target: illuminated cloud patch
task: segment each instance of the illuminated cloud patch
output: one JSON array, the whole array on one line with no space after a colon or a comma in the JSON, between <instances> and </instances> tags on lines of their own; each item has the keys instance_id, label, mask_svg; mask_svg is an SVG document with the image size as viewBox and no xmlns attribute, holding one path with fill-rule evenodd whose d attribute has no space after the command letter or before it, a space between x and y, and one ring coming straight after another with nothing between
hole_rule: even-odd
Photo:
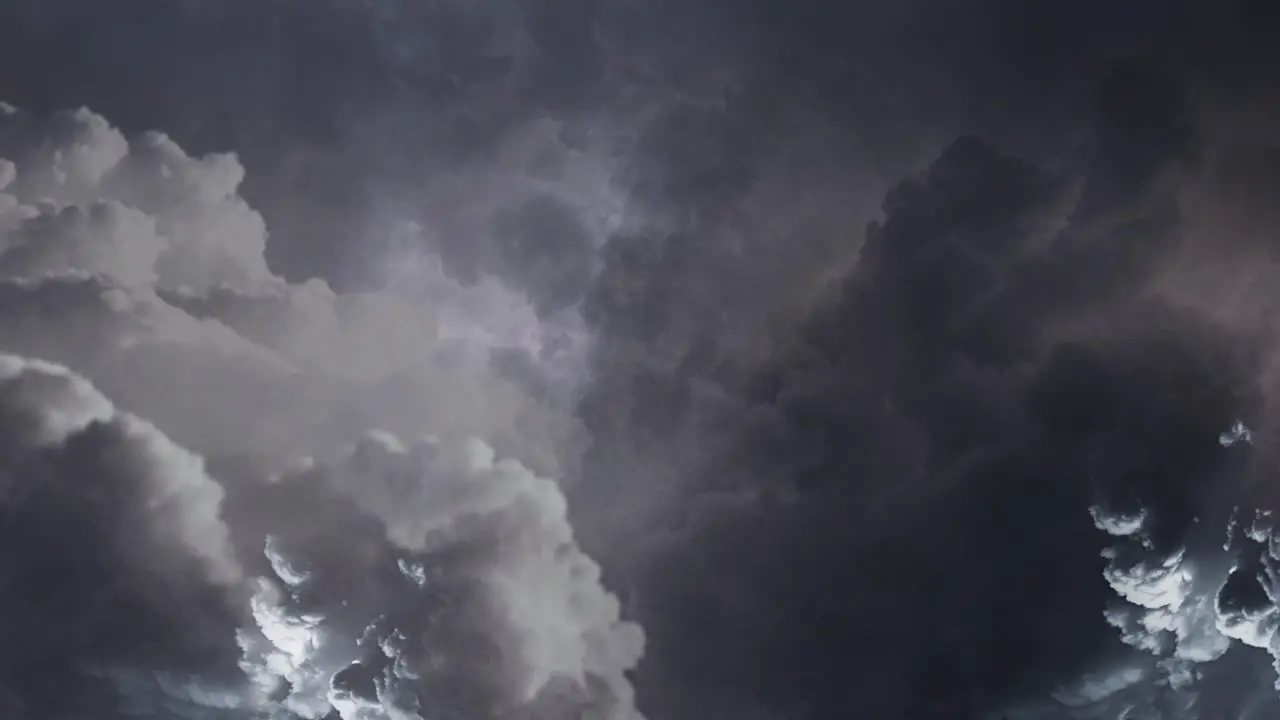
<instances>
[{"instance_id":1,"label":"illuminated cloud patch","mask_svg":"<svg viewBox=\"0 0 1280 720\"><path fill-rule=\"evenodd\" d=\"M392 720L443 717L638 719L629 675L643 654L644 632L621 617L621 603L603 585L601 568L578 547L561 486L536 470L572 462L576 421L555 405L495 373L490 354L523 352L536 369L536 347L484 326L505 314L484 310L488 292L500 306L519 298L496 284L467 287L439 276L430 293L336 292L321 280L292 284L270 273L265 262L266 225L236 192L245 172L233 155L190 156L158 133L129 140L87 109L42 119L5 106L0 125L0 350L46 360L0 357L0 457L6 466L0 508L5 514L4 628L12 641L0 655L10 679L0 697L10 716L24 720L81 713L112 719L152 714L223 720L274 718ZM403 445L396 436L432 438Z\"/></svg>"}]
</instances>

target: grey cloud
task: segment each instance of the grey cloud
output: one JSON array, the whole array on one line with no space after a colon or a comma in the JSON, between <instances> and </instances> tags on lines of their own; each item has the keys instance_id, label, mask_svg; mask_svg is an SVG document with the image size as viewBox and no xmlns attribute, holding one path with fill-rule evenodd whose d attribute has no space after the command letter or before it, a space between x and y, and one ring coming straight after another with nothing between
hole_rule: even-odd
<instances>
[{"instance_id":1,"label":"grey cloud","mask_svg":"<svg viewBox=\"0 0 1280 720\"><path fill-rule=\"evenodd\" d=\"M86 712L103 717L122 717L109 684L96 679L122 669L144 673L201 674L214 684L234 681L235 664L222 662L234 648L234 631L241 617L236 605L242 568L231 546L230 531L220 516L223 488L206 473L202 459L179 447L146 422L119 411L83 379L58 366L7 356L3 358L4 485L3 504L6 557L4 564L5 708L16 718L67 717Z\"/></svg>"},{"instance_id":2,"label":"grey cloud","mask_svg":"<svg viewBox=\"0 0 1280 720\"><path fill-rule=\"evenodd\" d=\"M248 644L247 667L268 682L274 674L292 686L285 704L302 716L313 716L297 708L338 708L344 717L383 717L375 711L469 716L500 717L564 717L592 706L605 717L637 718L627 673L644 647L640 629L620 620L620 603L599 586L599 568L576 548L558 486L511 461L494 461L492 450L478 441L452 449L430 441L407 447L386 436L370 436L331 466L319 465L281 478L264 491L249 492L242 517L267 540L265 550L273 568L271 582L253 600L262 636ZM312 638L309 645L291 645L282 624ZM292 513L304 516L282 522L278 517Z\"/></svg>"},{"instance_id":3,"label":"grey cloud","mask_svg":"<svg viewBox=\"0 0 1280 720\"><path fill-rule=\"evenodd\" d=\"M733 329L706 322L707 342L683 342L695 303L665 305L658 299L702 289L680 287L680 260L715 249L680 236L619 246L601 277L597 325L620 336L597 362L616 362L628 340L643 348L587 397L595 440L579 502L585 530L632 589L656 659L637 679L641 698L652 698L654 714L692 717L747 708L784 717L984 717L1002 711L1025 717L1085 717L1120 706L1081 699L1065 686L1095 678L1085 698L1112 687L1133 712L1164 713L1231 707L1231 695L1247 685L1246 704L1257 704L1256 685L1226 679L1247 661L1233 654L1176 693L1158 689L1172 671L1123 647L1102 616L1112 590L1102 581L1102 542L1087 512L1101 494L1116 503L1110 526L1152 511L1153 569L1224 502L1245 489L1221 480L1219 435L1239 417L1263 417L1270 392L1270 336L1182 295L1173 275L1195 248L1211 251L1185 190L1203 176L1201 151L1221 138L1196 132L1195 111L1176 80L1149 65L1125 63L1098 81L1091 141L1070 164L1038 166L971 136L952 143L928 169L889 192L852 269L797 328L754 366L723 342ZM1202 637L1188 625L1183 652L1202 661L1217 652ZM693 261L687 278L734 266ZM741 304L711 302L721 324ZM714 590L690 578L716 576Z\"/></svg>"},{"instance_id":4,"label":"grey cloud","mask_svg":"<svg viewBox=\"0 0 1280 720\"><path fill-rule=\"evenodd\" d=\"M1191 674L1123 644L1102 613L1115 600L1098 553L1111 543L1090 521L1093 506L1109 527L1141 526L1155 549L1124 556L1135 567L1160 567L1218 507L1224 451L1217 436L1243 418L1265 458L1275 373L1272 235L1273 54L1267 10L1244 3L1086 2L1043 7L987 0L932 3L707 2L347 3L129 3L100 10L72 2L11 2L0 14L0 59L41 71L11 74L0 93L39 110L90 104L134 132L162 126L194 154L236 148L248 170L239 189L273 229L267 246L227 245L230 234L259 239L236 201L181 187L176 206L146 179L170 162L218 188L238 177L226 159L180 161L155 138L112 150L147 159L116 200L196 238L167 265L94 255L77 239L11 257L2 346L54 358L81 369L114 398L200 450L333 451L353 435L382 425L403 436L484 434L503 453L573 479L568 500L578 537L650 632L638 699L652 717L1111 717L1123 710L1161 716L1265 713L1270 690L1265 653L1230 651ZM3 152L0 233L47 197L88 210L91 198L57 180L52 160ZM344 674L344 702L373 705L385 683L393 632L370 629L367 663ZM109 155L66 152L63 171L94 179ZM411 295L409 322L380 295L348 292L357 281ZM86 124L64 119L51 147L72 147ZM72 264L92 264L96 277L30 278ZM1247 581L1235 579L1245 614L1265 614ZM1260 507L1270 503L1262 468L1248 487ZM91 32L127 16L138 20L119 32ZM364 622L336 633L357 646ZM209 219L239 216L238 227L215 229Z\"/></svg>"},{"instance_id":5,"label":"grey cloud","mask_svg":"<svg viewBox=\"0 0 1280 720\"><path fill-rule=\"evenodd\" d=\"M0 144L7 156L0 258L0 346L73 366L128 407L218 460L217 482L205 472L204 461L136 417L119 413L86 378L42 361L7 359L2 438L9 450L12 547L47 549L14 564L4 600L19 642L3 657L11 686L6 700L18 717L68 717L82 711L108 717L163 713L196 718L411 718L448 712L487 717L565 717L588 710L616 718L639 718L628 676L643 652L643 631L621 618L621 604L602 584L599 566L577 547L560 486L471 436L479 431L548 468L572 463L573 418L491 373L485 355L501 348L485 323L507 319L484 308L509 299L498 284L464 287L441 276L431 290L336 293L322 280L292 285L266 269L264 223L236 193L244 171L233 156L191 157L160 134L129 139L87 110L57 115L46 125L36 117L8 109ZM349 439L383 426L431 439L405 447L385 432L344 450ZM526 341L538 343L539 319L520 297L510 307L527 309ZM475 351L450 365L442 356L446 339ZM38 679L43 675L68 688L60 697ZM126 591L96 592L92 584L128 584ZM56 638L46 652L37 645L46 634Z\"/></svg>"},{"instance_id":6,"label":"grey cloud","mask_svg":"<svg viewBox=\"0 0 1280 720\"><path fill-rule=\"evenodd\" d=\"M130 141L100 117L86 110L55 115L48 124L16 110L9 112L0 145L11 156L12 178L4 189L2 267L6 272L3 332L7 348L76 366L125 404L202 450L305 455L378 426L413 434L431 431L459 438L476 432L552 472L558 467L558 453L576 443L574 419L488 371L488 353L508 343L538 349L547 331L525 301L495 284L468 288L437 274L429 286L337 294L322 280L293 285L271 274L262 255L267 235L262 219L236 192L245 172L233 155L191 157L165 137L152 133ZM463 363L445 362L449 346L471 348ZM467 333L448 337L459 323Z\"/></svg>"},{"instance_id":7,"label":"grey cloud","mask_svg":"<svg viewBox=\"0 0 1280 720\"><path fill-rule=\"evenodd\" d=\"M6 545L14 549L5 565L5 701L15 717L70 717L79 708L100 717L125 717L166 709L183 717L284 717L407 718L446 713L492 717L565 717L590 707L610 718L638 718L626 674L643 652L643 633L621 619L619 602L599 585L599 568L576 547L559 487L511 460L495 461L492 449L477 441L451 449L431 440L407 448L385 434L370 436L330 465L314 463L274 479L224 472L226 487L207 474L204 463L138 418L119 413L88 382L59 367L5 355L0 383L4 438Z\"/></svg>"}]
</instances>

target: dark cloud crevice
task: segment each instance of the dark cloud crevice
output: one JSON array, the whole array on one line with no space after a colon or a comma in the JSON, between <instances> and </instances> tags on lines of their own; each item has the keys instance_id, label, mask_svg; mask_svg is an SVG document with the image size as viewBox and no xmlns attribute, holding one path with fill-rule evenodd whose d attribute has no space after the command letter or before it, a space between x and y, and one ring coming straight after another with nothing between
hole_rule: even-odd
<instances>
[{"instance_id":1,"label":"dark cloud crevice","mask_svg":"<svg viewBox=\"0 0 1280 720\"><path fill-rule=\"evenodd\" d=\"M956 140L924 174L893 189L835 303L804 324L798 352L774 357L749 394L727 402L699 399L699 382L742 394L714 372L678 363L661 380L642 370L612 389L633 404L625 408L602 389L621 425L594 423L596 443L645 455L668 453L696 479L670 494L670 514L686 518L632 561L640 564L638 616L649 631L654 655L686 660L641 673L655 714L683 717L752 704L734 691L748 686L768 717L843 717L855 709L889 717L970 717L1053 692L1062 678L1086 673L1120 648L1098 613L1111 592L1101 578L1103 539L1087 517L1101 496L1163 509L1165 542L1177 542L1215 492L1241 492L1207 484L1222 463L1217 434L1236 419L1263 413L1263 388L1255 384L1267 345L1234 336L1156 297L1156 280L1188 239L1170 180L1194 166L1197 145L1179 88L1157 69L1125 63L1100 81L1093 147L1070 176L1042 170L973 137ZM653 345L677 333L680 320L654 315L637 327L625 321L656 306L630 296L610 312ZM695 461L680 447L698 413L709 412L742 438L727 445L705 445ZM601 497L630 498L626 484L649 481L647 497L660 496L657 473L594 478L611 488L583 500L594 514ZM1134 457L1128 470L1095 467L1099 453ZM620 458L596 447L598 468L615 467ZM619 254L619 271L648 274ZM717 592L703 589L695 578L717 576ZM748 419L763 414L776 418L758 427Z\"/></svg>"}]
</instances>

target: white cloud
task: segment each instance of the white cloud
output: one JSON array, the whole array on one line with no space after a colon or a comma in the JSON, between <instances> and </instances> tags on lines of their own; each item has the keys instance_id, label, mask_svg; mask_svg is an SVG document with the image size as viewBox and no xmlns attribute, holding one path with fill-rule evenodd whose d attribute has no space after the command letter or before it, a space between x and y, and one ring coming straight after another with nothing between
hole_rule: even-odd
<instances>
[{"instance_id":1,"label":"white cloud","mask_svg":"<svg viewBox=\"0 0 1280 720\"><path fill-rule=\"evenodd\" d=\"M626 673L640 658L644 640L639 628L621 620L619 602L601 586L599 568L576 547L559 486L511 460L496 460L493 451L478 440L451 447L429 439L407 446L384 434L372 434L332 464L314 464L276 480L277 502L311 510L314 522L283 527L264 548L276 575L254 597L253 606L260 633L245 633L246 666L267 688L278 682L293 688L286 702L297 714L316 718L336 706L346 720L385 715L364 715L369 708L410 713L432 693L456 696L476 711L553 702L548 689L566 681L577 688L578 702L597 705L611 718L636 718ZM374 527L358 519L376 520L381 539L352 532L345 541L382 549L342 552L340 561L322 549L339 539L326 536L332 527ZM343 689L342 675L368 671L381 677L371 698ZM350 577L367 577L368 586L354 592L342 584Z\"/></svg>"},{"instance_id":2,"label":"white cloud","mask_svg":"<svg viewBox=\"0 0 1280 720\"><path fill-rule=\"evenodd\" d=\"M1165 683L1175 691L1190 688L1203 672L1238 644L1270 652L1280 669L1280 643L1276 642L1280 623L1280 557L1270 513L1235 510L1227 527L1221 528L1227 542L1209 542L1215 527L1200 528L1182 540L1184 544L1162 552L1153 538L1157 519L1150 511L1127 514L1092 507L1096 526L1116 538L1116 543L1104 551L1106 580L1121 601L1106 611L1107 621L1119 630L1124 643L1158 658ZM1239 421L1221 435L1219 444L1228 452L1245 452L1252 439L1248 429Z\"/></svg>"}]
</instances>

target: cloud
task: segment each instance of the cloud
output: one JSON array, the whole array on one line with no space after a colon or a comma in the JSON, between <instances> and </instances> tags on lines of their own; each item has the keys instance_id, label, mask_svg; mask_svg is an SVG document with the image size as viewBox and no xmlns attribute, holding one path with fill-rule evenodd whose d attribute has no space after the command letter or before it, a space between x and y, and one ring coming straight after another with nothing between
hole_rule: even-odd
<instances>
[{"instance_id":1,"label":"cloud","mask_svg":"<svg viewBox=\"0 0 1280 720\"><path fill-rule=\"evenodd\" d=\"M49 209L88 202L96 204L47 221L57 226L30 228L36 237L17 237L9 242L30 246L26 253L63 253L62 264L36 268L43 271L76 269L96 272L104 259L118 264L112 277L145 282L152 271L162 286L203 288L222 283L244 284L270 277L264 258L266 230L260 216L235 194L244 177L244 169L232 155L212 155L199 159L190 157L164 134L147 133L131 144L101 117L84 110L58 114L52 123L44 123L6 105L4 138L0 151L16 168L6 191L16 197L46 203ZM110 254L101 246L112 242L112 232L128 235L114 241L129 243ZM145 223L153 217L155 229L129 227L128 223ZM73 253L98 253L82 258ZM89 264L70 264L85 258ZM88 210L88 218L77 215Z\"/></svg>"},{"instance_id":2,"label":"cloud","mask_svg":"<svg viewBox=\"0 0 1280 720\"><path fill-rule=\"evenodd\" d=\"M1270 395L1268 335L1180 292L1172 270L1212 250L1187 188L1204 181L1201 150L1219 140L1198 124L1181 82L1144 63L1123 63L1094 83L1093 118L1085 151L1066 163L1037 163L981 138L962 136L885 196L882 219L869 227L855 263L754 358L729 342L742 302L706 300L708 321L698 325L699 301L742 278L731 244L704 236L657 233L611 248L587 316L611 339L595 367L611 369L583 404L594 434L584 485L572 493L585 542L626 579L653 658L636 680L654 715L685 717L728 714L814 718L860 713L882 717L1115 717L1122 710L1177 718L1176 707L1227 717L1262 697L1248 658L1228 651L1207 588L1229 569L1181 548L1223 515L1222 498L1245 492L1246 479L1225 472L1221 435L1242 417L1257 439ZM1110 544L1090 519L1103 497L1103 526L1150 539L1153 549L1118 554L1105 581L1100 553ZM1116 596L1113 584L1144 604L1111 616L1138 645L1160 640L1169 652L1157 658L1121 643L1103 613ZM1167 680L1189 667L1209 664L1214 671ZM716 576L714 588L689 579ZM724 263L701 262L721 251Z\"/></svg>"},{"instance_id":3,"label":"cloud","mask_svg":"<svg viewBox=\"0 0 1280 720\"><path fill-rule=\"evenodd\" d=\"M117 702L95 677L127 667L145 673L200 674L217 684L236 666L219 662L235 649L234 632L240 617L237 588L245 577L221 514L224 489L207 474L202 458L181 448L147 422L118 410L85 380L60 366L6 355L0 358L0 415L3 419L3 502L5 547L3 612L6 641L2 660L7 673L2 703L13 718L42 717L72 712L114 713Z\"/></svg>"},{"instance_id":4,"label":"cloud","mask_svg":"<svg viewBox=\"0 0 1280 720\"><path fill-rule=\"evenodd\" d=\"M1221 474L1221 433L1241 418L1265 455L1274 386L1273 130L1266 18L1240 4L1074 3L1047 8L1010 3L599 2L365 3L135 1L105 10L57 0L18 0L0 9L0 66L37 68L11 74L0 91L34 110L0 156L1 234L0 349L59 360L182 443L219 461L249 452L279 472L285 456L314 455L317 468L338 468L349 440L377 428L458 448L474 434L541 475L563 476L576 535L647 628L649 650L636 682L650 714L663 717L1092 717L1262 714L1272 690L1265 652L1218 652L1206 589L1224 572L1220 556L1187 544L1197 529L1225 526L1217 485L1268 485ZM321 680L296 699L370 709L394 682L395 632L375 626L358 654L366 618L321 627L289 604L306 559L258 537L238 554L272 580L258 603L299 637L330 637L324 668L367 657L333 696ZM1159 656L1124 645L1102 611L1118 601L1098 553L1118 546L1111 578L1150 605L1112 613L1128 635L1172 649ZM135 697L220 696L212 689L116 674ZM1265 635L1265 604L1238 574L1245 620L1218 635ZM533 671L517 662L475 697L513 697ZM124 131L87 112L48 119L44 110L85 103L108 114ZM166 127L190 154L139 130ZM376 520L357 532L387 543ZM579 691L550 683L566 703ZM235 147L239 161L206 152Z\"/></svg>"},{"instance_id":5,"label":"cloud","mask_svg":"<svg viewBox=\"0 0 1280 720\"><path fill-rule=\"evenodd\" d=\"M61 363L6 356L0 363L0 441L5 449L8 547L18 548L4 599L8 631L6 707L18 718L85 712L108 718L160 713L190 718L417 718L445 713L504 718L572 717L588 711L619 720L640 717L628 676L643 653L644 633L621 617L621 603L603 586L600 567L578 547L561 487L530 468L572 465L574 421L561 406L495 374L499 352L517 353L539 372L540 321L531 310L532 335L516 336L485 326L511 298L498 283L466 287L438 275L428 288L338 293L321 280L292 284L266 269L264 222L236 193L245 172L233 156L191 157L160 134L128 139L87 109L42 119L7 107L0 123L0 153L6 158L0 198L0 348ZM499 449L473 438L480 432L522 459L499 459ZM403 446L395 435L432 438Z\"/></svg>"},{"instance_id":6,"label":"cloud","mask_svg":"<svg viewBox=\"0 0 1280 720\"><path fill-rule=\"evenodd\" d=\"M1168 536L1161 542L1154 510L1145 511L1143 519L1116 524L1115 513L1095 508L1099 528L1118 539L1102 553L1106 561L1105 576L1118 598L1106 612L1108 622L1120 631L1123 642L1155 658L1143 687L1157 697L1180 697L1185 717L1254 717L1274 710L1280 703L1275 690L1280 682L1274 671L1255 657L1259 650L1275 655L1276 605L1271 511L1231 507L1226 513L1208 514L1181 536ZM1251 472L1252 453L1241 431L1248 428L1238 422L1222 435L1226 458L1219 472L1238 475ZM1090 700L1090 705L1099 710L1136 705L1131 687L1115 685ZM1231 503L1232 495L1219 501Z\"/></svg>"},{"instance_id":7,"label":"cloud","mask_svg":"<svg viewBox=\"0 0 1280 720\"><path fill-rule=\"evenodd\" d=\"M476 441L452 449L430 440L406 448L388 435L371 435L329 465L315 463L273 479L243 476L225 488L206 471L203 459L174 444L150 424L117 410L86 381L60 366L5 355L0 358L0 413L4 426L6 572L5 702L15 717L45 717L89 706L98 717L120 717L167 708L183 717L255 717L275 706L299 718L412 718L443 712L504 717L567 717L591 707L604 718L637 718L626 673L640 657L644 637L637 626L621 621L619 602L600 586L600 569L576 547L559 487Z\"/></svg>"},{"instance_id":8,"label":"cloud","mask_svg":"<svg viewBox=\"0 0 1280 720\"><path fill-rule=\"evenodd\" d=\"M264 550L274 572L252 600L260 633L245 633L246 667L263 684L288 683L284 705L303 717L318 717L336 706L346 718L378 717L377 708L395 718L446 712L488 717L573 716L589 708L609 718L636 718L627 672L640 657L644 638L638 627L621 621L619 601L600 587L600 569L577 548L565 515L565 500L556 484L509 460L495 462L493 450L476 441L451 449L431 440L407 447L387 435L370 435L333 465L317 465L275 480L250 515L267 537ZM302 513L308 521L276 522L274 514Z\"/></svg>"},{"instance_id":9,"label":"cloud","mask_svg":"<svg viewBox=\"0 0 1280 720\"><path fill-rule=\"evenodd\" d=\"M148 134L129 142L103 119L86 110L58 114L47 122L10 108L0 131L0 152L9 156L3 206L1 334L8 349L74 365L123 403L202 451L305 455L378 426L405 433L480 434L552 472L564 448L574 444L575 421L489 371L490 353L506 346L519 353L539 352L543 340L537 316L527 311L524 335L487 331L505 312L468 312L489 297L507 298L499 285L469 289L439 275L409 292L384 291L338 294L320 279L293 285L269 272L263 254L267 234L262 219L235 193L245 173L233 155L191 158L164 136ZM448 338L448 329L461 323L472 332ZM528 307L516 297L503 309Z\"/></svg>"}]
</instances>

